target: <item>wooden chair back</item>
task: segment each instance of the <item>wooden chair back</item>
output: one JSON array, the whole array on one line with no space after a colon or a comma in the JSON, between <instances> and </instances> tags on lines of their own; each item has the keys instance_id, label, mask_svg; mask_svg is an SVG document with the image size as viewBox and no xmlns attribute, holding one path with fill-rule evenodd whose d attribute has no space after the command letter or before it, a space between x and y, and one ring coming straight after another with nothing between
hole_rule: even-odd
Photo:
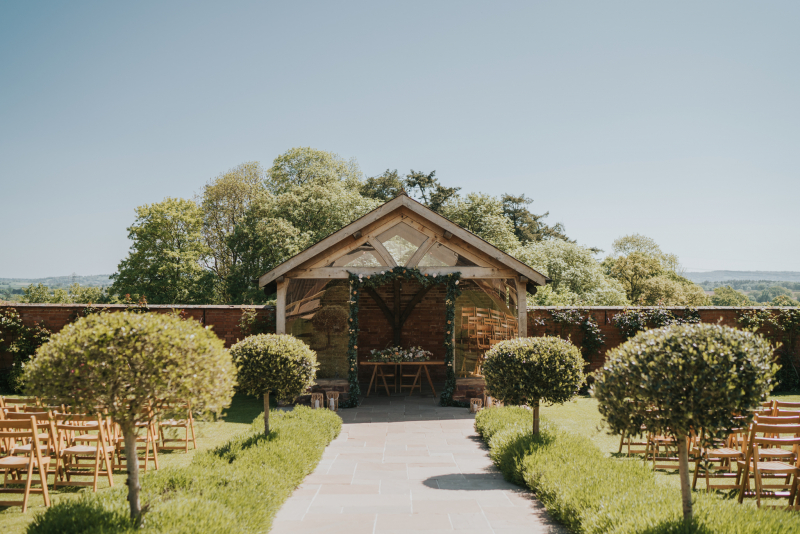
<instances>
[{"instance_id":1,"label":"wooden chair back","mask_svg":"<svg viewBox=\"0 0 800 534\"><path fill-rule=\"evenodd\" d=\"M0 458L0 468L21 470L25 469L27 473L27 478L24 490L10 490L16 492L24 493L23 501L0 501L0 506L21 506L24 513L27 509L28 497L32 491L43 494L45 505L50 507L50 502L47 484L47 475L46 466L50 459L46 456L42 456L36 417L32 415L28 418L15 420L7 419L0 422L0 440L12 442L8 457ZM29 441L32 445L28 454L28 460L23 464L17 459L11 457L14 452L15 444L17 440ZM32 490L31 486L34 470L38 471L42 490Z\"/></svg>"}]
</instances>

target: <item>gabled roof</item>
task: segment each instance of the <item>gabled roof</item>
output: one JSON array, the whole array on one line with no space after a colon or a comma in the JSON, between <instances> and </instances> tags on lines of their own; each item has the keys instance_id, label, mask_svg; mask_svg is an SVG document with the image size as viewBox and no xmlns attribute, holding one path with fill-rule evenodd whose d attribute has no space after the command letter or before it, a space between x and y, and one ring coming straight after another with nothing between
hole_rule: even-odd
<instances>
[{"instance_id":1,"label":"gabled roof","mask_svg":"<svg viewBox=\"0 0 800 534\"><path fill-rule=\"evenodd\" d=\"M542 286L551 280L537 271L479 237L409 197L404 192L396 197L330 235L284 262L258 278L258 287L263 288L321 255L346 240L352 241L354 236L358 237L361 230L401 209L406 208L413 213L414 217L425 221L441 229L443 234L457 237L489 257L495 262L525 278L535 285Z\"/></svg>"}]
</instances>

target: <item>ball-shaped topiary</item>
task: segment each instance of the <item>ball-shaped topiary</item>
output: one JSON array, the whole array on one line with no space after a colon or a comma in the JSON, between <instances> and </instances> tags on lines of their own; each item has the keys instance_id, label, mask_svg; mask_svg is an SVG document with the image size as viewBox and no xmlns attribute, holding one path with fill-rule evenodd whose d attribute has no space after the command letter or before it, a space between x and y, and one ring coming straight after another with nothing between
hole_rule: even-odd
<instances>
[{"instance_id":1,"label":"ball-shaped topiary","mask_svg":"<svg viewBox=\"0 0 800 534\"><path fill-rule=\"evenodd\" d=\"M212 332L193 320L183 320L175 316L151 313L144 314L121 312L94 314L80 319L64 328L38 349L35 355L24 367L23 376L28 394L65 401L76 412L108 414L122 429L128 466L129 499L132 517L138 521L140 515L136 425L160 414L169 404L188 402L192 408L218 411L230 402L234 384L234 369L231 358L222 341Z\"/></svg>"},{"instance_id":2,"label":"ball-shaped topiary","mask_svg":"<svg viewBox=\"0 0 800 534\"><path fill-rule=\"evenodd\" d=\"M543 337L519 338L500 342L487 352L482 369L486 384L487 393L509 404L527 404L533 408L533 434L539 433L539 406L541 402L549 404L561 404L571 399L577 394L585 379L583 371L585 363L578 348L568 341L558 337L547 336Z\"/></svg>"},{"instance_id":3,"label":"ball-shaped topiary","mask_svg":"<svg viewBox=\"0 0 800 534\"><path fill-rule=\"evenodd\" d=\"M691 496L689 486L686 436L701 429L708 438L725 437L734 429L748 422L740 417L752 418L752 413L771 390L777 368L774 364L772 346L761 337L752 333L719 325L692 324L671 326L642 332L609 353L604 368L596 374L595 395L599 402L599 410L612 431L623 434L639 435L643 426L652 433L675 436L678 444L685 517L691 517Z\"/></svg>"},{"instance_id":4,"label":"ball-shaped topiary","mask_svg":"<svg viewBox=\"0 0 800 534\"><path fill-rule=\"evenodd\" d=\"M331 348L331 337L332 333L342 331L346 328L349 316L349 311L342 306L334 305L329 305L323 307L315 313L311 321L315 330L326 334L327 338L325 349Z\"/></svg>"},{"instance_id":5,"label":"ball-shaped topiary","mask_svg":"<svg viewBox=\"0 0 800 534\"><path fill-rule=\"evenodd\" d=\"M261 334L248 337L234 345L230 351L237 369L237 380L240 388L251 395L264 395L265 425L265 433L269 434L269 392L274 391L278 399L290 401L307 390L314 382L318 366L315 352L304 343L291 335L277 334Z\"/></svg>"}]
</instances>

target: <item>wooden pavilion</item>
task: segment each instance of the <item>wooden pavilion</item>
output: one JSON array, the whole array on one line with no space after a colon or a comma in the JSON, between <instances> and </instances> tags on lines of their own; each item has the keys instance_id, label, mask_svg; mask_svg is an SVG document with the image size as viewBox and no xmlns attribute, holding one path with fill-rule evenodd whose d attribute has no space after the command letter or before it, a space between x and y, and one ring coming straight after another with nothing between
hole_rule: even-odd
<instances>
[{"instance_id":1,"label":"wooden pavilion","mask_svg":"<svg viewBox=\"0 0 800 534\"><path fill-rule=\"evenodd\" d=\"M446 347L451 340L455 355L449 363L460 380L479 377L481 355L499 340L527 336L526 294L549 282L547 277L402 193L398 196L293 257L259 278L258 285L268 294L276 293L276 333L291 333L307 343L318 352L321 379L341 379L350 375L351 389L358 380L366 381L371 370L356 369L370 358L371 351L393 346L419 346L433 353L432 361L447 361ZM389 272L400 276L380 286L364 286L360 304L354 300L355 286L374 277L383 280ZM457 279L459 297L450 302L442 285L426 282ZM444 318L448 305L455 324L448 327ZM435 378L442 380L448 375L443 367L434 371ZM423 277L405 279L403 272ZM353 324L358 325L353 343Z\"/></svg>"}]
</instances>

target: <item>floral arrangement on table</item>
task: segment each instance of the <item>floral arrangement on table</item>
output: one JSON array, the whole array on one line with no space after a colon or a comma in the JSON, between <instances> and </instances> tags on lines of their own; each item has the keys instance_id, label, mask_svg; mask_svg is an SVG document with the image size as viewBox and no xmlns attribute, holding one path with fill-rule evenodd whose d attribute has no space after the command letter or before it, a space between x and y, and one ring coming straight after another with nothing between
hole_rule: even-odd
<instances>
[{"instance_id":1,"label":"floral arrangement on table","mask_svg":"<svg viewBox=\"0 0 800 534\"><path fill-rule=\"evenodd\" d=\"M413 347L405 348L398 346L380 350L370 350L370 362L398 363L426 361L430 360L432 353L424 350L420 347Z\"/></svg>"}]
</instances>

